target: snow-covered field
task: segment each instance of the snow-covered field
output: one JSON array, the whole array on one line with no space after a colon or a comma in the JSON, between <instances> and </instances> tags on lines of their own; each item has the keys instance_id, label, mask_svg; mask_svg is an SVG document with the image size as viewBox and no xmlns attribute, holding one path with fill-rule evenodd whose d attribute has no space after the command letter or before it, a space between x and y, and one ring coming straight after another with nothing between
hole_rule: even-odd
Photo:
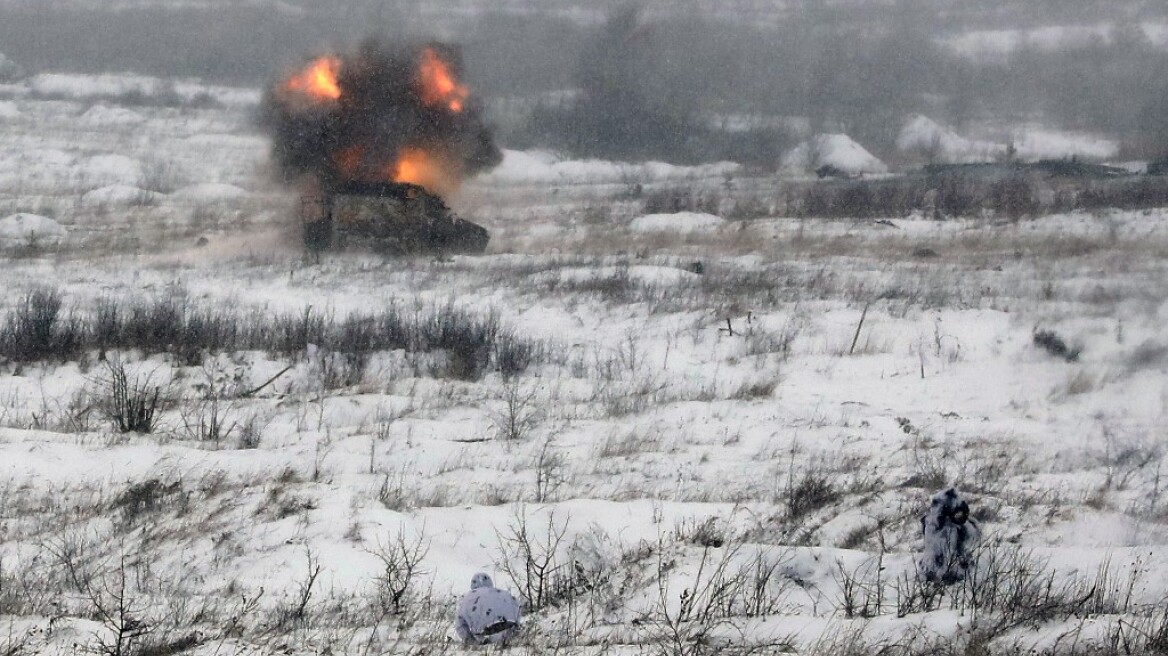
<instances>
[{"instance_id":1,"label":"snow-covered field","mask_svg":"<svg viewBox=\"0 0 1168 656\"><path fill-rule=\"evenodd\" d=\"M1168 210L1062 215L1018 222L892 218L879 222L727 217L642 211L647 195L676 188L728 197L775 183L724 164L695 168L564 161L544 153L510 153L499 171L466 185L452 205L493 232L487 256L435 260L337 253L308 265L297 246L293 195L273 182L244 91L219 90L215 107L121 107L80 92L46 98L10 87L1 98L0 215L2 258L0 328L40 289L58 292L62 318L95 325L110 309L170 307L183 318L218 317L250 335L247 348L207 353L156 337L157 349L88 348L75 359L5 364L0 382L0 653L364 654L458 652L449 615L474 572L485 571L525 599L525 630L511 650L523 653L1159 653L1168 638L1168 511L1161 496L1168 388ZM975 577L963 585L934 589L914 576L928 497L951 484L966 493L984 535ZM476 351L416 339L401 349L348 357L342 338L317 344L307 337L314 319L343 328L346 317L385 315L425 335L438 319L498 324ZM155 410L150 433L117 432L110 401L122 370ZM65 90L103 88L98 78Z\"/></svg>"}]
</instances>

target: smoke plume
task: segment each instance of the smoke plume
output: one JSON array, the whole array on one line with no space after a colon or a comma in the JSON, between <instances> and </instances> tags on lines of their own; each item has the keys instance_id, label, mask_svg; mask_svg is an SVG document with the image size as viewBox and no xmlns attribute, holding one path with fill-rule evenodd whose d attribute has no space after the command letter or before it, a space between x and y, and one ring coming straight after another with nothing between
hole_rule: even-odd
<instances>
[{"instance_id":1,"label":"smoke plume","mask_svg":"<svg viewBox=\"0 0 1168 656\"><path fill-rule=\"evenodd\" d=\"M434 43L411 47L394 47L370 40L352 53L326 55L311 61L267 89L264 101L264 122L273 137L273 156L284 176L292 180L310 174L327 187L352 182L410 182L442 196L455 190L463 179L493 167L501 161L501 153L474 97L460 79L460 55L455 47Z\"/></svg>"}]
</instances>

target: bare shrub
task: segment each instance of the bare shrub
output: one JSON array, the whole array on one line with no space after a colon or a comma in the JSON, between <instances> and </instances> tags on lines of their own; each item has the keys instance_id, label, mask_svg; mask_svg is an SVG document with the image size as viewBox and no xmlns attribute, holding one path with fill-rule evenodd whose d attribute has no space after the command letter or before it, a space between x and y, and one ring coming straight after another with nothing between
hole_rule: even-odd
<instances>
[{"instance_id":1,"label":"bare shrub","mask_svg":"<svg viewBox=\"0 0 1168 656\"><path fill-rule=\"evenodd\" d=\"M361 384L365 379L369 358L369 354L365 352L349 352L341 353L326 352L318 353L320 373L320 382L323 390L335 390L353 387Z\"/></svg>"},{"instance_id":2,"label":"bare shrub","mask_svg":"<svg viewBox=\"0 0 1168 656\"><path fill-rule=\"evenodd\" d=\"M26 589L28 584L26 568L5 561L4 557L0 557L0 615L28 615L35 614L36 609ZM0 649L0 655L4 651Z\"/></svg>"},{"instance_id":3,"label":"bare shrub","mask_svg":"<svg viewBox=\"0 0 1168 656\"><path fill-rule=\"evenodd\" d=\"M203 381L195 384L194 388L202 394L194 403L183 404L180 414L183 428L190 438L198 441L211 442L217 447L227 440L239 427L238 419L234 418L236 411L236 401L235 396L241 382L242 371L231 372L211 361L202 368Z\"/></svg>"},{"instance_id":4,"label":"bare shrub","mask_svg":"<svg viewBox=\"0 0 1168 656\"><path fill-rule=\"evenodd\" d=\"M902 429L908 436L906 443L911 456L912 474L903 482L902 487L922 488L930 491L944 488L951 480L949 468L953 455L949 447L935 444L928 436L923 434L906 418L898 418Z\"/></svg>"},{"instance_id":5,"label":"bare shrub","mask_svg":"<svg viewBox=\"0 0 1168 656\"><path fill-rule=\"evenodd\" d=\"M1106 568L1093 579L1066 578L1059 575L1046 561L1023 549L1007 545L990 544L978 551L975 562L951 603L956 610L969 613L973 619L993 626L997 634L1018 627L1063 620L1092 612L1125 612L1131 593L1111 584L1100 584L1100 576L1107 577Z\"/></svg>"},{"instance_id":6,"label":"bare shrub","mask_svg":"<svg viewBox=\"0 0 1168 656\"><path fill-rule=\"evenodd\" d=\"M405 467L393 472L388 472L383 475L382 480L376 492L376 496L379 502L386 508L397 512L401 512L417 506L419 501L417 490L407 487L407 473Z\"/></svg>"},{"instance_id":7,"label":"bare shrub","mask_svg":"<svg viewBox=\"0 0 1168 656\"><path fill-rule=\"evenodd\" d=\"M816 468L812 468L805 471L797 479L793 476L789 477L787 486L783 494L787 509L787 521L793 524L798 522L804 517L820 509L835 503L840 497L840 493L835 487L826 473Z\"/></svg>"},{"instance_id":8,"label":"bare shrub","mask_svg":"<svg viewBox=\"0 0 1168 656\"><path fill-rule=\"evenodd\" d=\"M482 314L461 309L451 302L433 307L418 302L411 313L403 310L400 303L390 302L387 308L375 313L354 313L341 320L307 305L301 312L267 315L257 312L237 311L224 306L199 306L180 292L154 301L120 301L108 298L99 299L89 313L65 313L57 291L34 291L8 317L0 332L0 357L21 363L57 358L71 358L88 349L109 350L140 350L146 354L169 353L185 366L201 365L206 355L243 350L260 350L291 359L302 358L312 344L329 357L322 367L328 387L345 387L361 383L371 354L402 349L408 353L442 353L431 374L463 380L477 380L492 366L509 378L549 356L545 345L503 329L496 312ZM88 316L86 321L74 320L73 316Z\"/></svg>"},{"instance_id":9,"label":"bare shrub","mask_svg":"<svg viewBox=\"0 0 1168 656\"><path fill-rule=\"evenodd\" d=\"M758 381L746 381L730 392L728 399L745 401L768 398L772 397L780 382L778 378L773 379Z\"/></svg>"},{"instance_id":10,"label":"bare shrub","mask_svg":"<svg viewBox=\"0 0 1168 656\"><path fill-rule=\"evenodd\" d=\"M653 596L642 623L644 641L649 653L661 656L701 656L716 654L744 655L792 651L790 640L751 636L739 613L743 599L749 598L757 580L750 575L751 569L736 565L739 547L728 546L720 549L708 547L702 549L699 561L691 574L685 575L681 592L675 592L677 585L671 581L674 559L660 557L657 564Z\"/></svg>"},{"instance_id":11,"label":"bare shrub","mask_svg":"<svg viewBox=\"0 0 1168 656\"><path fill-rule=\"evenodd\" d=\"M533 363L546 357L542 344L518 338L511 330L500 330L496 337L493 356L496 368L505 378L517 376L527 370Z\"/></svg>"},{"instance_id":12,"label":"bare shrub","mask_svg":"<svg viewBox=\"0 0 1168 656\"><path fill-rule=\"evenodd\" d=\"M322 568L316 555L312 550L306 548L306 568L303 578L297 581L295 590L290 597L283 600L273 611L274 628L285 629L297 624L303 624L308 617L313 594Z\"/></svg>"},{"instance_id":13,"label":"bare shrub","mask_svg":"<svg viewBox=\"0 0 1168 656\"><path fill-rule=\"evenodd\" d=\"M1106 477L1104 487L1108 490L1126 490L1146 468L1153 464L1160 465L1164 450L1160 444L1147 442L1141 439L1125 438L1117 434L1116 429L1104 423L1102 430L1104 440L1103 451L1098 457L1105 469Z\"/></svg>"},{"instance_id":14,"label":"bare shrub","mask_svg":"<svg viewBox=\"0 0 1168 656\"><path fill-rule=\"evenodd\" d=\"M149 609L144 600L135 600L131 595L129 565L124 554L112 572L105 573L100 585L91 587L86 591L95 614L108 631L98 636L98 652L107 656L130 656L153 628L143 615Z\"/></svg>"},{"instance_id":15,"label":"bare shrub","mask_svg":"<svg viewBox=\"0 0 1168 656\"><path fill-rule=\"evenodd\" d=\"M565 459L555 447L553 437L549 436L544 442L535 458L534 467L536 476L535 485L535 501L539 503L550 501L560 487L567 482L565 473L566 465Z\"/></svg>"},{"instance_id":16,"label":"bare shrub","mask_svg":"<svg viewBox=\"0 0 1168 656\"><path fill-rule=\"evenodd\" d=\"M420 341L428 347L423 350L446 352L446 362L435 373L441 376L470 381L479 379L489 363L492 347L499 330L499 322L496 314L479 317L460 310L451 302L439 309L426 320L419 323Z\"/></svg>"},{"instance_id":17,"label":"bare shrub","mask_svg":"<svg viewBox=\"0 0 1168 656\"><path fill-rule=\"evenodd\" d=\"M261 418L257 415L252 415L245 420L239 427L237 442L238 449L255 449L259 448L262 438L262 431Z\"/></svg>"},{"instance_id":18,"label":"bare shrub","mask_svg":"<svg viewBox=\"0 0 1168 656\"><path fill-rule=\"evenodd\" d=\"M159 478L151 478L139 483L132 484L113 501L112 508L120 513L121 524L126 527L132 526L146 516L178 503L184 503L186 500L180 480L165 485Z\"/></svg>"},{"instance_id":19,"label":"bare shrub","mask_svg":"<svg viewBox=\"0 0 1168 656\"><path fill-rule=\"evenodd\" d=\"M62 316L62 300L58 291L50 289L37 289L25 295L14 310L9 313L0 332L0 355L13 362L24 363L47 360L67 360L76 356L84 345L83 327L76 319Z\"/></svg>"},{"instance_id":20,"label":"bare shrub","mask_svg":"<svg viewBox=\"0 0 1168 656\"><path fill-rule=\"evenodd\" d=\"M498 559L495 565L508 576L517 587L524 601L524 607L530 611L537 611L562 601L571 593L571 574L560 552L567 531L568 521L558 522L554 512L548 511L542 526L533 526L532 522L537 519L536 513L529 514L524 506L518 506L508 527L504 531L495 530L498 541Z\"/></svg>"},{"instance_id":21,"label":"bare shrub","mask_svg":"<svg viewBox=\"0 0 1168 656\"><path fill-rule=\"evenodd\" d=\"M684 518L675 523L674 532L675 539L681 542L708 548L716 548L724 546L728 540L726 524L714 515L701 520L694 518Z\"/></svg>"},{"instance_id":22,"label":"bare shrub","mask_svg":"<svg viewBox=\"0 0 1168 656\"><path fill-rule=\"evenodd\" d=\"M153 372L144 376L136 375L132 377L127 373L125 366L119 359L106 360L105 366L106 372L104 377L97 380L98 389L94 394L95 401L102 414L113 423L116 430L120 433L128 433L133 432L145 434L154 432L156 416L164 400L163 395L164 386L153 382Z\"/></svg>"},{"instance_id":23,"label":"bare shrub","mask_svg":"<svg viewBox=\"0 0 1168 656\"><path fill-rule=\"evenodd\" d=\"M538 402L539 388L533 385L526 385L517 379L511 378L504 381L499 400L502 406L490 414L496 438L508 442L525 441L539 425L543 419L543 412Z\"/></svg>"},{"instance_id":24,"label":"bare shrub","mask_svg":"<svg viewBox=\"0 0 1168 656\"><path fill-rule=\"evenodd\" d=\"M882 549L876 556L867 559L855 569L848 569L842 560L837 560L834 574L840 589L839 609L847 619L856 617L869 618L878 616L884 613L886 587L884 559L884 553Z\"/></svg>"},{"instance_id":25,"label":"bare shrub","mask_svg":"<svg viewBox=\"0 0 1168 656\"><path fill-rule=\"evenodd\" d=\"M374 603L376 611L383 616L391 615L400 616L406 612L409 605L415 601L412 597L420 592L420 579L425 573L421 565L429 550L429 542L422 531L412 538L406 535L404 526L385 543L378 542L377 548L372 552L381 562L382 568L375 582Z\"/></svg>"}]
</instances>

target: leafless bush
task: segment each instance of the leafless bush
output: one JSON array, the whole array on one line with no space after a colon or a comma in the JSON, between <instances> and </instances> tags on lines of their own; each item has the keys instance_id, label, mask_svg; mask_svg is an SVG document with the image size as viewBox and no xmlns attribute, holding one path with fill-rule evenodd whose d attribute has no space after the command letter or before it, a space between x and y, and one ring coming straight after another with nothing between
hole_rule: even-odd
<instances>
[{"instance_id":1,"label":"leafless bush","mask_svg":"<svg viewBox=\"0 0 1168 656\"><path fill-rule=\"evenodd\" d=\"M146 516L159 511L169 506L185 503L187 499L183 492L181 481L175 481L168 484L157 478L151 478L141 482L129 485L112 503L112 508L120 513L120 521L123 527L133 526Z\"/></svg>"},{"instance_id":2,"label":"leafless bush","mask_svg":"<svg viewBox=\"0 0 1168 656\"><path fill-rule=\"evenodd\" d=\"M31 629L19 634L11 631L8 636L0 636L0 656L21 656L34 653L31 646L32 638L32 631Z\"/></svg>"},{"instance_id":3,"label":"leafless bush","mask_svg":"<svg viewBox=\"0 0 1168 656\"><path fill-rule=\"evenodd\" d=\"M527 610L538 611L564 600L571 593L571 574L560 552L567 531L568 521L558 522L555 513L551 511L546 512L546 520L541 527L533 526L532 521L538 519L535 513L529 514L523 506L518 506L508 527L504 531L495 530L498 541L498 559L496 564L516 585Z\"/></svg>"},{"instance_id":4,"label":"leafless bush","mask_svg":"<svg viewBox=\"0 0 1168 656\"><path fill-rule=\"evenodd\" d=\"M539 388L533 385L525 385L519 379L512 378L504 381L500 396L501 407L490 414L497 439L508 442L518 442L527 440L543 419L543 413L538 402Z\"/></svg>"},{"instance_id":5,"label":"leafless bush","mask_svg":"<svg viewBox=\"0 0 1168 656\"><path fill-rule=\"evenodd\" d=\"M321 566L317 557L310 549L306 549L306 570L303 578L297 582L295 592L288 598L282 601L274 610L273 620L275 629L284 629L296 624L303 623L309 615L310 605L317 581L321 572Z\"/></svg>"},{"instance_id":6,"label":"leafless bush","mask_svg":"<svg viewBox=\"0 0 1168 656\"><path fill-rule=\"evenodd\" d=\"M103 577L98 587L91 587L87 592L93 610L108 632L98 636L99 653L109 656L131 656L154 627L144 618L148 607L144 600L135 600L131 595L130 569L124 554L114 569Z\"/></svg>"},{"instance_id":7,"label":"leafless bush","mask_svg":"<svg viewBox=\"0 0 1168 656\"><path fill-rule=\"evenodd\" d=\"M0 557L0 615L16 616L36 614L26 587L29 583L27 573L23 567L18 570L17 565L5 561L4 558Z\"/></svg>"},{"instance_id":8,"label":"leafless bush","mask_svg":"<svg viewBox=\"0 0 1168 656\"><path fill-rule=\"evenodd\" d=\"M153 382L153 373L131 377L127 372L125 366L120 360L112 359L105 362L105 376L96 380L98 388L94 393L95 401L100 411L112 422L119 433L151 433L155 427L156 416L165 400L163 393L165 386Z\"/></svg>"},{"instance_id":9,"label":"leafless bush","mask_svg":"<svg viewBox=\"0 0 1168 656\"><path fill-rule=\"evenodd\" d=\"M1130 593L1099 579L1110 575L1104 570L1094 580L1064 579L1042 559L1018 547L989 544L978 551L974 564L951 602L955 609L969 613L974 620L990 624L999 632L1078 616L1092 612L1123 612L1130 602Z\"/></svg>"},{"instance_id":10,"label":"leafless bush","mask_svg":"<svg viewBox=\"0 0 1168 656\"><path fill-rule=\"evenodd\" d=\"M262 439L262 431L261 418L257 415L250 415L239 428L238 435L237 445L239 449L255 449L259 447Z\"/></svg>"},{"instance_id":11,"label":"leafless bush","mask_svg":"<svg viewBox=\"0 0 1168 656\"><path fill-rule=\"evenodd\" d=\"M26 363L47 360L67 360L77 356L83 345L82 327L76 319L62 315L62 301L59 292L51 289L37 289L26 294L14 309L6 317L0 337L0 356L15 363Z\"/></svg>"},{"instance_id":12,"label":"leafless bush","mask_svg":"<svg viewBox=\"0 0 1168 656\"><path fill-rule=\"evenodd\" d=\"M428 346L427 350L443 351L446 355L446 361L438 374L459 380L478 380L489 363L492 348L499 331L499 321L497 315L477 316L460 310L450 303L435 311L426 321L419 322L420 342Z\"/></svg>"},{"instance_id":13,"label":"leafless bush","mask_svg":"<svg viewBox=\"0 0 1168 656\"><path fill-rule=\"evenodd\" d=\"M1105 490L1127 490L1141 473L1152 464L1160 465L1164 450L1162 445L1134 438L1125 438L1117 433L1114 427L1105 422L1102 427L1103 439L1103 450L1098 456L1105 469Z\"/></svg>"},{"instance_id":14,"label":"leafless bush","mask_svg":"<svg viewBox=\"0 0 1168 656\"><path fill-rule=\"evenodd\" d=\"M0 357L20 363L75 356L86 350L140 350L147 354L169 353L185 366L199 366L207 354L256 349L289 358L302 358L311 343L331 358L325 364L326 382L337 388L360 383L370 354L389 351L444 354L431 373L463 380L477 380L492 366L509 378L549 356L544 344L520 337L502 328L497 312L482 314L462 309L451 303L428 306L418 302L411 313L401 303L390 301L385 309L375 313L353 313L342 320L308 306L301 312L265 316L258 312L238 311L222 306L200 306L180 294L151 301L121 301L107 298L99 300L91 312L64 312L59 293L50 289L31 293L9 317L0 331ZM87 316L83 322L73 316Z\"/></svg>"},{"instance_id":15,"label":"leafless bush","mask_svg":"<svg viewBox=\"0 0 1168 656\"><path fill-rule=\"evenodd\" d=\"M374 602L376 610L380 616L402 616L406 611L408 606L414 601L412 597L420 592L420 579L425 573L420 564L429 551L429 542L422 531L412 538L406 535L404 526L384 544L379 541L377 548L373 553L381 562L382 568L375 582Z\"/></svg>"},{"instance_id":16,"label":"leafless bush","mask_svg":"<svg viewBox=\"0 0 1168 656\"><path fill-rule=\"evenodd\" d=\"M201 393L202 397L191 403L183 403L180 413L183 428L190 438L198 441L211 442L217 447L227 440L240 426L235 416L236 410L236 392L241 382L241 370L233 374L211 361L204 365L202 369L203 381L194 385L195 390Z\"/></svg>"},{"instance_id":17,"label":"leafless bush","mask_svg":"<svg viewBox=\"0 0 1168 656\"><path fill-rule=\"evenodd\" d=\"M412 496L405 486L405 469L392 473L385 473L376 493L377 498L386 509L400 512L409 508L412 501Z\"/></svg>"},{"instance_id":18,"label":"leafless bush","mask_svg":"<svg viewBox=\"0 0 1168 656\"><path fill-rule=\"evenodd\" d=\"M928 436L923 434L906 418L897 418L907 435L906 446L910 453L912 473L903 483L904 487L922 488L931 491L944 488L951 480L950 466L953 455L947 446L937 445Z\"/></svg>"},{"instance_id":19,"label":"leafless bush","mask_svg":"<svg viewBox=\"0 0 1168 656\"><path fill-rule=\"evenodd\" d=\"M517 376L525 371L534 363L546 358L545 348L543 344L519 338L515 333L509 330L500 330L496 337L493 348L494 352L493 356L496 369L506 378Z\"/></svg>"},{"instance_id":20,"label":"leafless bush","mask_svg":"<svg viewBox=\"0 0 1168 656\"><path fill-rule=\"evenodd\" d=\"M775 391L780 383L780 379L774 378L774 379L755 381L746 381L730 392L728 396L728 400L741 400L746 401L773 397Z\"/></svg>"},{"instance_id":21,"label":"leafless bush","mask_svg":"<svg viewBox=\"0 0 1168 656\"><path fill-rule=\"evenodd\" d=\"M536 478L535 483L535 501L539 503L550 501L557 491L566 481L566 476L565 472L566 464L562 455L555 449L553 437L549 436L544 442L535 458L534 466Z\"/></svg>"},{"instance_id":22,"label":"leafless bush","mask_svg":"<svg viewBox=\"0 0 1168 656\"><path fill-rule=\"evenodd\" d=\"M354 352L336 353L330 352L318 353L320 381L323 390L337 390L356 386L361 384L365 379L369 358L369 352Z\"/></svg>"},{"instance_id":23,"label":"leafless bush","mask_svg":"<svg viewBox=\"0 0 1168 656\"><path fill-rule=\"evenodd\" d=\"M81 595L85 613L101 623L103 629L94 636L94 650L104 656L137 656L157 653L160 646L173 643L171 633L186 623L188 632L192 618L184 614L182 604L178 608L151 600L146 592L151 590L157 593L176 593L167 582L155 577L141 554L129 554L123 544L113 556L94 558L76 541L65 540L47 548L72 590ZM197 645L197 635L188 633L189 638L181 641Z\"/></svg>"},{"instance_id":24,"label":"leafless bush","mask_svg":"<svg viewBox=\"0 0 1168 656\"><path fill-rule=\"evenodd\" d=\"M799 477L790 476L783 494L787 509L786 518L789 523L794 524L806 516L839 500L840 494L826 473L817 468L806 469Z\"/></svg>"},{"instance_id":25,"label":"leafless bush","mask_svg":"<svg viewBox=\"0 0 1168 656\"><path fill-rule=\"evenodd\" d=\"M681 542L708 548L716 548L724 546L728 542L727 529L724 521L714 516L699 520L695 518L684 518L675 523L674 532L675 539Z\"/></svg>"},{"instance_id":26,"label":"leafless bush","mask_svg":"<svg viewBox=\"0 0 1168 656\"><path fill-rule=\"evenodd\" d=\"M671 578L677 562L672 558L659 558L656 571L654 596L642 622L644 643L649 653L661 656L704 656L708 654L745 655L791 651L790 640L760 639L749 634L740 614L743 600L751 598L757 582L750 569L741 567L737 562L739 547L728 546L723 548L704 547L693 574L686 574L679 594Z\"/></svg>"},{"instance_id":27,"label":"leafless bush","mask_svg":"<svg viewBox=\"0 0 1168 656\"><path fill-rule=\"evenodd\" d=\"M866 559L855 569L849 569L841 559L837 561L834 574L840 589L839 609L846 618L864 617L869 618L883 614L886 602L886 587L884 559L884 553L882 549L877 555Z\"/></svg>"}]
</instances>

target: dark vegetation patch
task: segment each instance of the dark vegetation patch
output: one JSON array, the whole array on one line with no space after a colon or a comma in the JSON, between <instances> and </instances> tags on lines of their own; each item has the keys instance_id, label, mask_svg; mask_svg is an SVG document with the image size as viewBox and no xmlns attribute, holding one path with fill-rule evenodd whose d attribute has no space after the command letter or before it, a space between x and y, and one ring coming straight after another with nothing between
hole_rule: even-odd
<instances>
[{"instance_id":1,"label":"dark vegetation patch","mask_svg":"<svg viewBox=\"0 0 1168 656\"><path fill-rule=\"evenodd\" d=\"M65 308L59 291L41 288L25 295L0 323L0 360L16 365L51 361L62 362L75 360L90 352L136 350L146 354L170 354L182 365L198 365L207 354L256 351L287 358L303 357L311 345L332 355L359 362L378 352L445 353L445 376L472 381L493 368L509 376L520 373L548 353L541 343L521 337L502 326L498 314L468 312L450 303L438 305L388 303L384 309L367 314L355 313L339 319L330 312L307 307L299 313L268 313L258 310L240 310L223 305L197 304L181 298L157 299L148 301L101 299L91 308Z\"/></svg>"},{"instance_id":2,"label":"dark vegetation patch","mask_svg":"<svg viewBox=\"0 0 1168 656\"><path fill-rule=\"evenodd\" d=\"M1070 347L1063 338L1053 331L1039 329L1034 332L1033 337L1033 341L1035 345L1043 349L1051 355L1069 362L1074 362L1078 361L1082 349Z\"/></svg>"}]
</instances>

